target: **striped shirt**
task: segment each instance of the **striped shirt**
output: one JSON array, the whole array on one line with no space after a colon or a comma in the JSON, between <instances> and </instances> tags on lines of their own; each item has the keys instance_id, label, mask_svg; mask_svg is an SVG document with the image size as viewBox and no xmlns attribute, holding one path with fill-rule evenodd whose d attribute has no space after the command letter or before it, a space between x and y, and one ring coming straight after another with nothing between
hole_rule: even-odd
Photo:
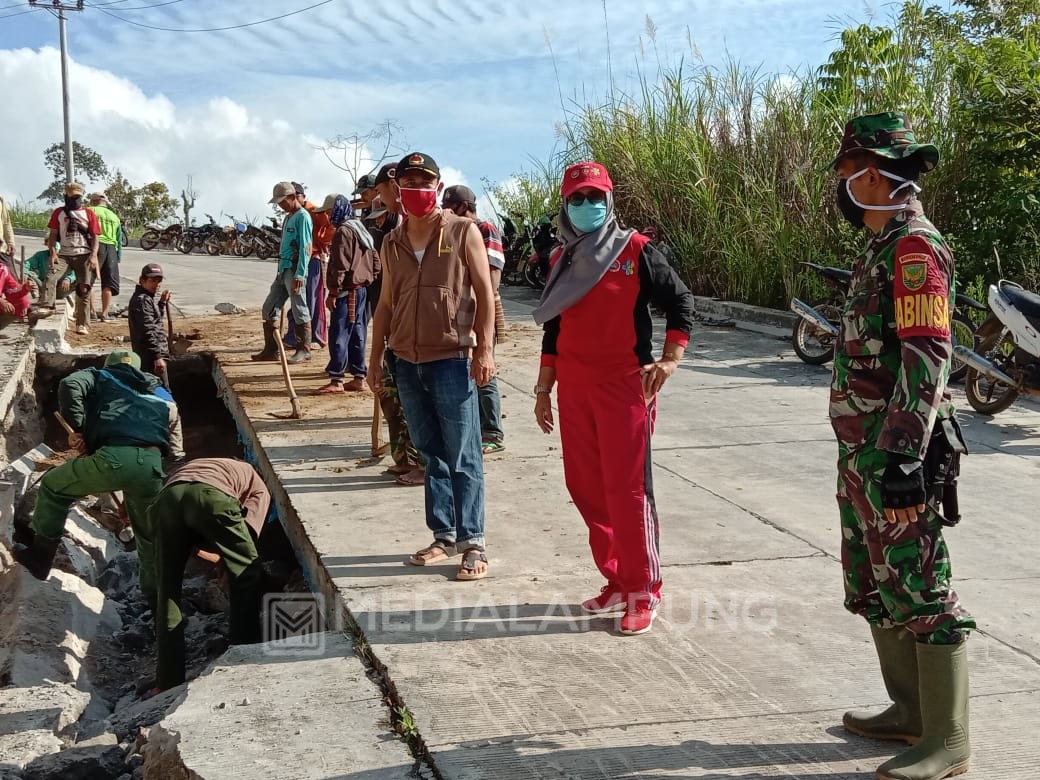
<instances>
[{"instance_id":1,"label":"striped shirt","mask_svg":"<svg viewBox=\"0 0 1040 780\"><path fill-rule=\"evenodd\" d=\"M496 226L487 221L482 221L477 223L480 231L487 251L488 260L491 267L499 270L503 270L505 266L505 261L502 238L500 233Z\"/></svg>"}]
</instances>

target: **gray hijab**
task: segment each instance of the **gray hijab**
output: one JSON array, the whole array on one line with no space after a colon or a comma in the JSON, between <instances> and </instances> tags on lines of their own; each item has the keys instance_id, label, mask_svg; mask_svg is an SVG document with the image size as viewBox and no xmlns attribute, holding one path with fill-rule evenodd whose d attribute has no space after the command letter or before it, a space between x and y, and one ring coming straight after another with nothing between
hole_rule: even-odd
<instances>
[{"instance_id":1,"label":"gray hijab","mask_svg":"<svg viewBox=\"0 0 1040 780\"><path fill-rule=\"evenodd\" d=\"M564 311L577 303L600 281L627 246L635 230L621 229L618 225L614 209L613 193L607 192L607 216L604 224L592 233L581 233L571 224L567 212L566 202L562 203L558 219L559 234L563 247L563 252L551 272L537 308L532 313L535 322L540 325L558 316Z\"/></svg>"}]
</instances>

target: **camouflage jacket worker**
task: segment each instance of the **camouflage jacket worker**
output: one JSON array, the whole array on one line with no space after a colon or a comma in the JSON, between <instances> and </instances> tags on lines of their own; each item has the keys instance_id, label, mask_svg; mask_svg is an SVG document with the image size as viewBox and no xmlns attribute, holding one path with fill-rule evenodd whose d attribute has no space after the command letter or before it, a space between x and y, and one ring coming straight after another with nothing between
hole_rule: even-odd
<instances>
[{"instance_id":1,"label":"camouflage jacket worker","mask_svg":"<svg viewBox=\"0 0 1040 780\"><path fill-rule=\"evenodd\" d=\"M954 294L954 259L940 232L923 215L919 202L912 201L888 222L855 263L836 347L830 398L830 419L839 441L851 448L872 444L877 449L922 459L935 421L953 416L954 410L947 388L951 347L950 326ZM881 417L880 434L870 418Z\"/></svg>"}]
</instances>

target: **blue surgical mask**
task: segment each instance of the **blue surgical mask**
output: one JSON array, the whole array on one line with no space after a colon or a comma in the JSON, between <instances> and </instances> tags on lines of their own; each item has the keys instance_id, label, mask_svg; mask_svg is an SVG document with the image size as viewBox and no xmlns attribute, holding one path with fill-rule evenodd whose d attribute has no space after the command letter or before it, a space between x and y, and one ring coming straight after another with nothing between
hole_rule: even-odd
<instances>
[{"instance_id":1,"label":"blue surgical mask","mask_svg":"<svg viewBox=\"0 0 1040 780\"><path fill-rule=\"evenodd\" d=\"M606 199L598 202L587 199L580 205L567 204L567 214L573 226L578 230L584 233L594 232L604 224L608 212Z\"/></svg>"}]
</instances>

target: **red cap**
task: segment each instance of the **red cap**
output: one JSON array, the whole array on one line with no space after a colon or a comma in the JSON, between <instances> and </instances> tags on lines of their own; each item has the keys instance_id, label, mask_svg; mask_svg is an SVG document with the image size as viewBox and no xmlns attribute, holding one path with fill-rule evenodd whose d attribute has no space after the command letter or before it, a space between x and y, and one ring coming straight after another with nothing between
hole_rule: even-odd
<instances>
[{"instance_id":1,"label":"red cap","mask_svg":"<svg viewBox=\"0 0 1040 780\"><path fill-rule=\"evenodd\" d=\"M606 168L601 164L594 162L582 162L571 165L565 170L561 187L561 196L566 199L576 190L587 187L593 188L610 193L613 189L613 184Z\"/></svg>"}]
</instances>

